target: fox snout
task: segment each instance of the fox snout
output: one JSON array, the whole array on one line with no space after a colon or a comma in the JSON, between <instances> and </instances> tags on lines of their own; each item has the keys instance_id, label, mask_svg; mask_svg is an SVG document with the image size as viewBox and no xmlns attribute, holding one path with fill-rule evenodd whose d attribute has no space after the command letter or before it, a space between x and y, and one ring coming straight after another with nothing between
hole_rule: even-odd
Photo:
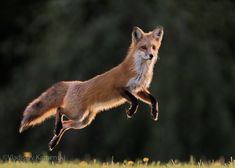
<instances>
[{"instance_id":1,"label":"fox snout","mask_svg":"<svg viewBox=\"0 0 235 168\"><path fill-rule=\"evenodd\" d=\"M146 56L148 60L153 60L151 59L155 56L154 53L150 52L149 52L146 53L147 56Z\"/></svg>"},{"instance_id":2,"label":"fox snout","mask_svg":"<svg viewBox=\"0 0 235 168\"><path fill-rule=\"evenodd\" d=\"M153 53L144 53L142 54L141 55L142 59L147 60L152 60L153 58L154 57L155 57Z\"/></svg>"}]
</instances>

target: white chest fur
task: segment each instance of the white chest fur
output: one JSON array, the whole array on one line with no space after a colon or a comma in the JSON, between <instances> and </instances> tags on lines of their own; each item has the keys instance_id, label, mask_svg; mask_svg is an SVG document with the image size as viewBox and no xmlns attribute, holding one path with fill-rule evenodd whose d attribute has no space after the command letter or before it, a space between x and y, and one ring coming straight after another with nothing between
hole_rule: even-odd
<instances>
[{"instance_id":1,"label":"white chest fur","mask_svg":"<svg viewBox=\"0 0 235 168\"><path fill-rule=\"evenodd\" d=\"M131 91L137 91L141 90L145 88L148 88L152 80L153 72L154 65L156 61L156 57L155 57L151 60L144 60L140 57L137 57L135 58L134 69L136 72L137 73L136 76L135 76L129 80L127 84L127 88Z\"/></svg>"}]
</instances>

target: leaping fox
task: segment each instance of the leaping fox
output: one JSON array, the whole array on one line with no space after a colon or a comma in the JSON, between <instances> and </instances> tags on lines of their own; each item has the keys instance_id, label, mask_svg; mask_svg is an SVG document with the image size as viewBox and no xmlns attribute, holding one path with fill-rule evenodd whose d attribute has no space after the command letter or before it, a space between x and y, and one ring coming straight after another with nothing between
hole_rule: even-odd
<instances>
[{"instance_id":1,"label":"leaping fox","mask_svg":"<svg viewBox=\"0 0 235 168\"><path fill-rule=\"evenodd\" d=\"M154 120L158 120L158 102L150 93L148 89L152 80L153 73L153 69L158 57L158 51L160 47L163 36L163 27L159 26L151 32L145 33L139 27L134 27L132 33L132 41L130 45L128 53L124 60L120 64L108 71L100 75L98 75L87 81L62 81L55 84L28 105L23 113L23 117L19 131L20 133L32 126L39 124L49 117L55 115L56 119L55 124L54 135L49 144L49 150L51 151L58 143L65 131L72 128L75 129L81 129L89 125L99 112L113 108L125 103L126 102L130 102L130 107L127 113L127 117L131 118L138 108L138 99L150 105L151 107L151 115ZM65 115L68 120L63 120Z\"/></svg>"}]
</instances>

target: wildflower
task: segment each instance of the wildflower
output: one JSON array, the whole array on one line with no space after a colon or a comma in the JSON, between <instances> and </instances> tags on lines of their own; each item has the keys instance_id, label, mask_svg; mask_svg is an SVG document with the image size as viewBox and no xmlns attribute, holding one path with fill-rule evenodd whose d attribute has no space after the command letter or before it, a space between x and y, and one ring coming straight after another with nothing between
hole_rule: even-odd
<instances>
[{"instance_id":1,"label":"wildflower","mask_svg":"<svg viewBox=\"0 0 235 168\"><path fill-rule=\"evenodd\" d=\"M147 164L149 162L149 158L148 157L144 157L143 160L143 162Z\"/></svg>"},{"instance_id":2,"label":"wildflower","mask_svg":"<svg viewBox=\"0 0 235 168\"><path fill-rule=\"evenodd\" d=\"M29 159L32 157L32 153L30 152L24 152L23 154L24 158Z\"/></svg>"},{"instance_id":3,"label":"wildflower","mask_svg":"<svg viewBox=\"0 0 235 168\"><path fill-rule=\"evenodd\" d=\"M127 162L128 167L129 166L135 165L134 164L134 162L130 160Z\"/></svg>"}]
</instances>

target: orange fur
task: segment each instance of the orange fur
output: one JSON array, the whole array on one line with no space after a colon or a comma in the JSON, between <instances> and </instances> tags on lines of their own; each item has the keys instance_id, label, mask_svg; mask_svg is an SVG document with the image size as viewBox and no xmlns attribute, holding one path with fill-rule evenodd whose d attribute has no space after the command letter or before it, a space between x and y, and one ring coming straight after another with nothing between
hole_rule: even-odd
<instances>
[{"instance_id":1,"label":"orange fur","mask_svg":"<svg viewBox=\"0 0 235 168\"><path fill-rule=\"evenodd\" d=\"M91 118L88 124L92 121L97 113L120 105L127 101L121 94L124 88L136 95L140 91L148 88L152 79L154 65L157 60L158 49L160 47L163 34L163 28L157 28L151 32L145 33L139 28L135 27L132 34L132 42L129 48L128 54L122 63L110 70L89 80L81 82L82 81L61 82L49 89L38 98L28 105L23 115L23 119L21 123L20 133L32 125L38 124L43 121L48 117L56 113L53 112L48 113L49 110L59 107L63 107L63 114L75 122L78 123L82 122L86 117L91 117ZM42 102L41 107L37 108L36 102ZM74 123L69 121L67 125L71 123L71 128ZM149 58L151 54L154 55L152 59Z\"/></svg>"}]
</instances>

